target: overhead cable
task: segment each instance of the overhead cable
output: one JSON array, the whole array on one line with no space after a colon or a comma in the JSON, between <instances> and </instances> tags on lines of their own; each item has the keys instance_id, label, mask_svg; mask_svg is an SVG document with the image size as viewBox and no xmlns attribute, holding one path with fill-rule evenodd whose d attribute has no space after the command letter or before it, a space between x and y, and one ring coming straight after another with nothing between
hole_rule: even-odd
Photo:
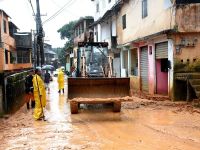
<instances>
[{"instance_id":1,"label":"overhead cable","mask_svg":"<svg viewBox=\"0 0 200 150\"><path fill-rule=\"evenodd\" d=\"M50 21L60 14L63 10L64 11L66 7L71 5L77 0L69 0L63 7L53 14L53 15L43 22L43 24L44 24Z\"/></svg>"}]
</instances>

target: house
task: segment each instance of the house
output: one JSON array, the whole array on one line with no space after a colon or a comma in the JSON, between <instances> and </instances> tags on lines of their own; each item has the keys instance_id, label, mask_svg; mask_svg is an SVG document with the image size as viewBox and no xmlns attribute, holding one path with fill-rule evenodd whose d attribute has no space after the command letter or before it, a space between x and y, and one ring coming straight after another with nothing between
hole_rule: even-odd
<instances>
[{"instance_id":1,"label":"house","mask_svg":"<svg viewBox=\"0 0 200 150\"><path fill-rule=\"evenodd\" d=\"M17 32L18 28L17 27L14 23L10 21L10 17L9 16L5 11L1 10L0 11L0 113L6 111L10 104L13 103L11 97L17 96L24 92L24 88L23 77L24 70L28 70L33 67L32 66L32 57L31 53L32 49L32 36L31 32ZM17 78L15 78L15 82L17 85L15 89L11 88L11 86L7 86L8 84L8 78L15 74L22 74ZM13 81L9 80L9 84L12 85L10 83ZM9 98L6 96L10 96Z\"/></svg>"},{"instance_id":2,"label":"house","mask_svg":"<svg viewBox=\"0 0 200 150\"><path fill-rule=\"evenodd\" d=\"M9 20L10 17L2 10L0 10L0 28L1 26L0 35L0 72L4 72L4 71L8 72L10 71L23 69L27 69L32 67L32 62L31 64L32 59L31 58L32 40L31 33L17 33L17 26L10 21Z\"/></svg>"},{"instance_id":3,"label":"house","mask_svg":"<svg viewBox=\"0 0 200 150\"><path fill-rule=\"evenodd\" d=\"M117 77L120 77L120 52L118 48L117 50L117 14L120 8L125 1L123 0L92 0L96 9L94 16L94 22L92 26L93 26L94 30L94 41L97 42L108 42L108 49L109 57L110 55L113 59L113 75Z\"/></svg>"},{"instance_id":4,"label":"house","mask_svg":"<svg viewBox=\"0 0 200 150\"><path fill-rule=\"evenodd\" d=\"M165 95L173 99L186 99L187 96L182 93L187 93L186 81L190 75L188 74L176 75L180 72L177 69L177 65L182 66L186 64L189 66L197 62L197 61L200 56L200 16L199 18L200 10L200 2L197 0L190 0L186 1L178 0L130 0L122 5L117 16L117 47L120 51L121 76L124 77L129 76L131 79L131 89L132 93L139 92L147 93L153 95L158 94ZM198 88L193 88L200 85L191 85L196 93L197 98L198 96ZM182 77L183 77L183 83L176 80ZM188 69L183 71L187 73L191 73ZM189 74L192 76L197 79L197 76ZM180 98L180 94L185 95ZM185 87L184 89L179 87Z\"/></svg>"},{"instance_id":5,"label":"house","mask_svg":"<svg viewBox=\"0 0 200 150\"><path fill-rule=\"evenodd\" d=\"M113 67L116 77L130 77L131 83L131 93L141 92L153 95L158 94L167 96L173 99L188 99L192 94L200 98L200 92L198 74L194 68L198 68L200 51L199 50L199 43L200 21L199 17L200 5L198 0L190 0L186 1L180 0L108 0L92 0L96 8L93 25L94 29L94 41L109 43L109 55L113 57ZM188 77L195 78L195 80L189 78L190 88L187 88L187 83ZM189 92L191 94L179 94L182 92L187 93L192 89L193 92Z\"/></svg>"},{"instance_id":6,"label":"house","mask_svg":"<svg viewBox=\"0 0 200 150\"><path fill-rule=\"evenodd\" d=\"M57 55L56 54L53 50L51 45L46 43L44 43L44 52L45 64L49 64L53 65L53 62L56 58L57 60Z\"/></svg>"},{"instance_id":7,"label":"house","mask_svg":"<svg viewBox=\"0 0 200 150\"><path fill-rule=\"evenodd\" d=\"M87 16L88 17L80 18L78 21L75 25L73 31L74 31L73 48L73 52L72 49L68 55L68 57L67 61L69 65L70 63L70 68L73 67L78 68L76 67L80 65L81 64L76 64L78 63L77 58L78 60L78 55L80 55L78 51L78 42L90 42L88 41L92 42L93 40L93 30L89 28L90 26L94 21L93 17Z\"/></svg>"}]
</instances>

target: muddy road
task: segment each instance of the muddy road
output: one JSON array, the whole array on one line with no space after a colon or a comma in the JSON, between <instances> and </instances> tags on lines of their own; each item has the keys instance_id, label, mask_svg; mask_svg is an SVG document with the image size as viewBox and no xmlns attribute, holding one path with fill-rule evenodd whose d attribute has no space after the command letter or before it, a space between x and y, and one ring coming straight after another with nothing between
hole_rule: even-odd
<instances>
[{"instance_id":1,"label":"muddy road","mask_svg":"<svg viewBox=\"0 0 200 150\"><path fill-rule=\"evenodd\" d=\"M55 79L51 84L51 90L49 95L48 93L48 104L45 113L47 120L46 122L40 121L35 121L32 117L33 110L27 110L25 106L7 119L0 119L0 150L69 150L133 150L200 150L200 115L199 110L194 109L191 105L181 102L175 103L168 101L160 101L150 100L133 97L133 101L129 102L123 102L121 113L113 113L111 108L99 105L91 106L81 106L80 114L72 115L70 114L69 105L66 100L67 93L58 95L57 90L57 84Z\"/></svg>"}]
</instances>

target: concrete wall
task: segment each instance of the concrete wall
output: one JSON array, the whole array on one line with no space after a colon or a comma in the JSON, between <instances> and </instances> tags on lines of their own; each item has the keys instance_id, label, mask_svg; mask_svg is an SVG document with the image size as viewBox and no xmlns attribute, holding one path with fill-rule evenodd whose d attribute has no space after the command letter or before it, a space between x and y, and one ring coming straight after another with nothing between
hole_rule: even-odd
<instances>
[{"instance_id":1,"label":"concrete wall","mask_svg":"<svg viewBox=\"0 0 200 150\"><path fill-rule=\"evenodd\" d=\"M120 77L120 58L114 58L113 61L113 69L114 73L113 71L114 74L114 76L119 77Z\"/></svg>"},{"instance_id":2,"label":"concrete wall","mask_svg":"<svg viewBox=\"0 0 200 150\"><path fill-rule=\"evenodd\" d=\"M108 1L109 0L95 0L94 3L95 10L96 14L95 12L94 18L95 22L97 20L105 14L107 10L110 10L118 0L111 0L110 4ZM99 5L99 12L96 12L96 8L97 2Z\"/></svg>"},{"instance_id":3,"label":"concrete wall","mask_svg":"<svg viewBox=\"0 0 200 150\"><path fill-rule=\"evenodd\" d=\"M165 4L165 0L148 0L148 15L146 18L142 18L142 1L133 0L129 0L129 2L124 4L117 18L117 26L118 44L124 44L126 43L134 40L140 38L165 30L173 28L175 23L174 18L172 11L172 7L168 7L166 8ZM122 16L125 15L126 13L126 23L127 27L123 31L122 26Z\"/></svg>"},{"instance_id":4,"label":"concrete wall","mask_svg":"<svg viewBox=\"0 0 200 150\"><path fill-rule=\"evenodd\" d=\"M148 65L147 63L148 67L148 69L149 73L148 71L149 79L149 92L150 94L154 94L155 92L155 84L156 82L155 77L156 73L155 68L155 48L154 43L150 43L148 46ZM152 54L149 53L151 47L152 51Z\"/></svg>"},{"instance_id":5,"label":"concrete wall","mask_svg":"<svg viewBox=\"0 0 200 150\"><path fill-rule=\"evenodd\" d=\"M4 67L4 49L2 48L0 48L0 72L2 72Z\"/></svg>"},{"instance_id":6,"label":"concrete wall","mask_svg":"<svg viewBox=\"0 0 200 150\"><path fill-rule=\"evenodd\" d=\"M175 59L178 59L183 60L184 63L186 63L188 59L190 61L188 62L193 62L193 59L197 59L200 58L200 49L199 51L200 45L200 34L198 33L182 33L184 34L179 34L174 36L173 39L175 43L173 43L177 46L174 49L174 53L176 54L175 57ZM183 45L180 47L178 46L181 44L181 40L184 39L185 43L185 45ZM180 48L180 49L180 53L176 53L176 48Z\"/></svg>"},{"instance_id":7,"label":"concrete wall","mask_svg":"<svg viewBox=\"0 0 200 150\"><path fill-rule=\"evenodd\" d=\"M130 76L130 94L132 95L136 93L139 93L140 89L140 77L136 76Z\"/></svg>"},{"instance_id":8,"label":"concrete wall","mask_svg":"<svg viewBox=\"0 0 200 150\"><path fill-rule=\"evenodd\" d=\"M183 6L185 7L182 6L178 7L176 13L176 20L177 28L179 32L200 32L200 16L199 18L200 10L200 4L192 4L188 5Z\"/></svg>"},{"instance_id":9,"label":"concrete wall","mask_svg":"<svg viewBox=\"0 0 200 150\"><path fill-rule=\"evenodd\" d=\"M24 64L5 64L5 66L4 70L9 70L22 69L31 68L32 67L32 63L26 63Z\"/></svg>"},{"instance_id":10,"label":"concrete wall","mask_svg":"<svg viewBox=\"0 0 200 150\"><path fill-rule=\"evenodd\" d=\"M111 46L111 24L109 20L108 20L106 21L104 22L106 23L102 23L101 26L101 34L100 32L101 36L101 42L108 42L108 47L110 50Z\"/></svg>"}]
</instances>

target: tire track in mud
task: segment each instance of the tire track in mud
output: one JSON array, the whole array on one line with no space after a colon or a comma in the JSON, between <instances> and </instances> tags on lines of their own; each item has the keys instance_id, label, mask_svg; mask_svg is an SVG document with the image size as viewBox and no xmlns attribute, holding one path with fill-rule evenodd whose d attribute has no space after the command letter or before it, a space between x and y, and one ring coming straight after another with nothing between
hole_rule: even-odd
<instances>
[{"instance_id":1,"label":"tire track in mud","mask_svg":"<svg viewBox=\"0 0 200 150\"><path fill-rule=\"evenodd\" d=\"M158 133L160 133L164 135L168 135L169 136L174 137L180 140L190 141L200 145L200 142L193 140L195 139L181 137L174 134L170 133L166 131L164 131L160 129L158 129L154 127L150 126L146 124L140 124L147 128L152 130Z\"/></svg>"},{"instance_id":2,"label":"tire track in mud","mask_svg":"<svg viewBox=\"0 0 200 150\"><path fill-rule=\"evenodd\" d=\"M86 130L88 129L89 132L91 132L92 136L96 138L95 139L94 141L96 141L91 144L89 144L93 147L94 147L96 148L93 150L99 150L101 149L96 147L98 145L99 146L101 142L101 139L98 133L97 132L97 131L90 127L89 123L86 122L88 121L83 120L79 118L80 119L76 118L73 118L74 122L73 120L72 123L84 125L87 129ZM91 143L90 141L89 143Z\"/></svg>"}]
</instances>

